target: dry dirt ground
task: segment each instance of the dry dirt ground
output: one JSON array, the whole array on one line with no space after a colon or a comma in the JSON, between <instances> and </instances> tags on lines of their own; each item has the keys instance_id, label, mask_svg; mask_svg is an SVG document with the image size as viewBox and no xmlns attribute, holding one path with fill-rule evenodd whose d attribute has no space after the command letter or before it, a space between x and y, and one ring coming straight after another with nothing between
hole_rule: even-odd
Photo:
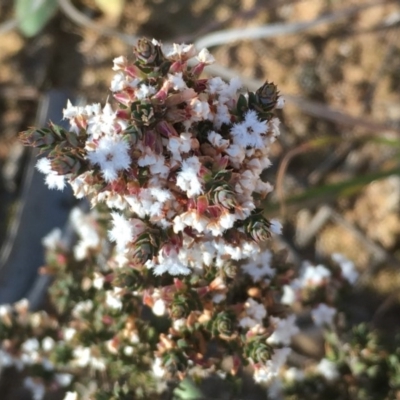
<instances>
[{"instance_id":1,"label":"dry dirt ground","mask_svg":"<svg viewBox=\"0 0 400 400\"><path fill-rule=\"evenodd\" d=\"M358 11L333 23L326 23L298 33L264 39L243 40L210 48L220 64L233 69L240 77L274 81L288 100L282 114L282 136L274 151L274 167L266 174L282 195L271 198L271 203L318 188L323 191L278 208L270 206L270 213L279 216L284 224L283 240L294 256L318 262L339 251L355 262L363 277L359 289L363 302L354 306L361 319L373 320L383 327L400 325L398 290L400 286L400 174L374 180L368 177L393 169L399 171L400 103L400 9L397 1L335 0L194 0L127 0L121 18L112 20L89 0L73 2L80 11L97 23L128 34L152 37L165 41L192 41L211 31L233 28L242 28L271 23L287 24L309 20L353 7ZM20 188L20 173L23 162L16 140L17 133L33 124L41 93L52 88L65 88L88 101L106 102L113 58L131 52L131 47L115 36L106 37L100 32L71 20L60 12L40 34L30 39L23 38L16 29L0 35L0 239L4 239L5 229L12 215L12 206ZM12 1L3 0L0 4L1 23L12 17ZM326 187L348 180L356 180L341 191L326 191ZM343 113L332 115L331 109L339 110ZM282 177L279 181L275 176L280 169ZM281 166L289 161L284 172Z\"/></svg>"}]
</instances>

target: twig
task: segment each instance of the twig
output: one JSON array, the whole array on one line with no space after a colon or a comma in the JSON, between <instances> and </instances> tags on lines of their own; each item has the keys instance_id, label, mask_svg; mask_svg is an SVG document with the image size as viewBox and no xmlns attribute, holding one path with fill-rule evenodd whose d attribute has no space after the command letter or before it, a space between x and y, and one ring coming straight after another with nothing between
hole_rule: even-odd
<instances>
[{"instance_id":1,"label":"twig","mask_svg":"<svg viewBox=\"0 0 400 400\"><path fill-rule=\"evenodd\" d=\"M12 30L16 28L17 24L17 20L15 19L10 19L0 24L0 35L5 34Z\"/></svg>"},{"instance_id":2,"label":"twig","mask_svg":"<svg viewBox=\"0 0 400 400\"><path fill-rule=\"evenodd\" d=\"M319 25L335 22L340 19L351 16L367 8L381 4L376 0L360 6L352 7L322 16L310 21L295 23L281 23L264 25L256 27L242 28L226 30L215 32L198 39L195 43L196 47L201 48L205 47L209 48L217 45L229 43L241 40L258 39L270 37L274 37L296 33L308 30Z\"/></svg>"},{"instance_id":3,"label":"twig","mask_svg":"<svg viewBox=\"0 0 400 400\"><path fill-rule=\"evenodd\" d=\"M102 35L110 37L115 37L127 44L132 46L135 45L138 39L135 35L129 35L114 29L108 27L102 24L97 23L92 20L75 8L69 0L58 0L61 11L70 19L78 25L95 30Z\"/></svg>"}]
</instances>

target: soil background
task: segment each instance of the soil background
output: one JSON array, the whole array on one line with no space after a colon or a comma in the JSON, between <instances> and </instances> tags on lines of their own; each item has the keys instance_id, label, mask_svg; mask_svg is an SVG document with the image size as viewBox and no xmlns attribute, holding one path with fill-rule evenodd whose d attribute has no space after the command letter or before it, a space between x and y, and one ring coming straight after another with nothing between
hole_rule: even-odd
<instances>
[{"instance_id":1,"label":"soil background","mask_svg":"<svg viewBox=\"0 0 400 400\"><path fill-rule=\"evenodd\" d=\"M17 141L17 133L33 125L40 100L47 91L54 88L68 91L82 102L105 102L110 98L109 85L113 58L131 54L132 46L124 42L118 33L155 38L164 42L192 42L211 32L224 29L254 27L266 24L290 24L307 21L353 8L352 15L293 34L261 39L239 40L210 48L218 63L233 70L242 78L274 81L287 99L286 106L280 114L282 129L281 139L273 150L273 166L265 175L278 188L266 205L267 213L281 219L284 226L281 245L289 249L292 258L322 262L335 252L340 252L355 262L362 276L351 303L356 321L373 321L378 328L397 330L400 326L400 272L400 168L400 9L398 1L332 0L193 0L127 0L121 15L114 16L98 7L96 1L80 0L72 2L80 12L103 29L94 29L86 23L80 25L60 10L44 29L33 38L26 38L16 29L0 32L0 243L6 239L7 228L12 221L14 206L21 191L21 180L26 164L27 153ZM13 18L13 1L1 0L0 5L0 24ZM337 189L341 182L351 182L346 187ZM24 394L6 400L22 399ZM398 173L386 174L389 169Z\"/></svg>"}]
</instances>

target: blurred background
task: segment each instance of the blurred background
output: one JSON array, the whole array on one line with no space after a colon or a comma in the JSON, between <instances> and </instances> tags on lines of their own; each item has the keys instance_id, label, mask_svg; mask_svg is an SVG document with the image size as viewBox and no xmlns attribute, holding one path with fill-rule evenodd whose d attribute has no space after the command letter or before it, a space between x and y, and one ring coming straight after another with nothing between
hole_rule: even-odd
<instances>
[{"instance_id":1,"label":"blurred background","mask_svg":"<svg viewBox=\"0 0 400 400\"><path fill-rule=\"evenodd\" d=\"M357 292L362 300L355 303L360 320L375 320L383 327L399 323L400 251L400 11L399 1L333 0L151 0L64 0L22 1L0 0L0 244L5 245L10 243L10 230L24 230L23 220L15 227L27 169L32 167L29 154L17 141L17 133L38 123L38 112L54 89L64 99L71 98L83 102L106 102L110 95L108 88L112 75L112 59L121 55L130 55L137 37L144 36L160 40L164 43L177 42L195 43L200 47L207 46L218 62L213 71L225 77L240 76L247 87L254 91L266 80L275 82L287 103L279 116L282 122L281 137L272 154L273 166L264 176L275 186L275 192L265 203L266 214L280 219L284 226L282 241L294 260L322 261L335 252L340 252L355 262L362 275ZM0 269L0 278L4 280L5 268ZM35 185L32 191L47 190Z\"/></svg>"}]
</instances>

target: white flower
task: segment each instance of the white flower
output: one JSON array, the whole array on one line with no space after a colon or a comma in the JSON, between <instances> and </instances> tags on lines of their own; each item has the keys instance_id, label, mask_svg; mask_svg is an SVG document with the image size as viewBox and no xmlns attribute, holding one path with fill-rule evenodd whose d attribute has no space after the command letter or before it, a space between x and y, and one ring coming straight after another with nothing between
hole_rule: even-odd
<instances>
[{"instance_id":1,"label":"white flower","mask_svg":"<svg viewBox=\"0 0 400 400\"><path fill-rule=\"evenodd\" d=\"M295 319L295 315L293 314L285 319L281 319L277 317L270 317L270 321L272 325L275 329L271 336L267 340L268 343L273 344L278 344L289 345L291 341L292 336L298 333L300 329L296 326Z\"/></svg>"},{"instance_id":2,"label":"white flower","mask_svg":"<svg viewBox=\"0 0 400 400\"><path fill-rule=\"evenodd\" d=\"M179 257L179 253L172 252L165 257L162 253L158 255L158 263L152 266L154 274L157 275L161 275L167 271L170 275L187 275L192 271L188 267L187 263L182 262Z\"/></svg>"},{"instance_id":3,"label":"white flower","mask_svg":"<svg viewBox=\"0 0 400 400\"><path fill-rule=\"evenodd\" d=\"M312 317L314 321L314 322L317 326L321 326L325 324L329 324L328 325L332 324L333 318L336 314L337 310L335 308L327 306L326 304L322 303L315 308L311 311Z\"/></svg>"},{"instance_id":4,"label":"white flower","mask_svg":"<svg viewBox=\"0 0 400 400\"><path fill-rule=\"evenodd\" d=\"M285 347L280 349L275 349L273 354L270 360L269 359L265 365L255 365L254 378L257 383L264 382L269 382L278 375L280 369L286 361L287 358L291 351L290 348Z\"/></svg>"},{"instance_id":5,"label":"white flower","mask_svg":"<svg viewBox=\"0 0 400 400\"><path fill-rule=\"evenodd\" d=\"M268 130L267 123L266 121L259 121L257 114L254 110L251 110L246 113L244 121L233 125L230 132L233 140L233 143L246 147L262 148L264 146L263 135L265 135Z\"/></svg>"},{"instance_id":6,"label":"white flower","mask_svg":"<svg viewBox=\"0 0 400 400\"><path fill-rule=\"evenodd\" d=\"M110 182L116 179L118 171L125 170L129 168L131 162L128 151L129 151L129 143L124 140L121 136L108 137L104 135L98 142L96 150L89 152L87 156L91 163L99 165L103 176L106 181Z\"/></svg>"},{"instance_id":7,"label":"white flower","mask_svg":"<svg viewBox=\"0 0 400 400\"><path fill-rule=\"evenodd\" d=\"M106 291L106 297L105 302L107 306L113 309L120 310L122 307L122 302L119 297L118 295L119 289L114 287L114 291Z\"/></svg>"},{"instance_id":8,"label":"white flower","mask_svg":"<svg viewBox=\"0 0 400 400\"><path fill-rule=\"evenodd\" d=\"M77 332L76 329L72 328L65 328L63 332L63 336L64 340L68 342L72 340Z\"/></svg>"},{"instance_id":9,"label":"white flower","mask_svg":"<svg viewBox=\"0 0 400 400\"><path fill-rule=\"evenodd\" d=\"M248 327L250 328L260 323L261 324L263 319L267 316L267 311L264 305L258 302L251 298L248 298L245 304L245 309L247 317L242 318L239 322L239 325L243 327Z\"/></svg>"},{"instance_id":10,"label":"white flower","mask_svg":"<svg viewBox=\"0 0 400 400\"><path fill-rule=\"evenodd\" d=\"M160 316L161 316L165 315L166 311L166 307L165 302L161 299L157 299L154 303L153 308L152 306L152 311L155 315Z\"/></svg>"},{"instance_id":11,"label":"white flower","mask_svg":"<svg viewBox=\"0 0 400 400\"><path fill-rule=\"evenodd\" d=\"M197 98L195 98L191 100L190 105L191 108L193 113L192 118L193 121L199 121L207 119L211 116L209 103L205 101L201 101L201 100Z\"/></svg>"},{"instance_id":12,"label":"white flower","mask_svg":"<svg viewBox=\"0 0 400 400\"><path fill-rule=\"evenodd\" d=\"M5 351L0 348L0 372L4 366L4 368L5 368L13 366L15 362L14 358L9 353Z\"/></svg>"},{"instance_id":13,"label":"white flower","mask_svg":"<svg viewBox=\"0 0 400 400\"><path fill-rule=\"evenodd\" d=\"M112 70L117 71L123 70L127 67L128 63L128 61L126 57L124 56L120 56L113 59L113 65Z\"/></svg>"},{"instance_id":14,"label":"white flower","mask_svg":"<svg viewBox=\"0 0 400 400\"><path fill-rule=\"evenodd\" d=\"M112 212L111 214L113 226L111 230L108 233L109 237L112 242L116 242L117 248L122 251L126 248L127 244L131 242L134 236L132 224L122 215L116 212Z\"/></svg>"},{"instance_id":15,"label":"white flower","mask_svg":"<svg viewBox=\"0 0 400 400\"><path fill-rule=\"evenodd\" d=\"M225 82L219 77L215 77L208 79L207 84L208 92L211 94L216 94L220 92L226 88L227 86L226 82Z\"/></svg>"},{"instance_id":16,"label":"white flower","mask_svg":"<svg viewBox=\"0 0 400 400\"><path fill-rule=\"evenodd\" d=\"M32 392L33 398L35 400L42 400L45 394L45 386L41 383L37 381L35 381L30 377L24 378L23 385Z\"/></svg>"},{"instance_id":17,"label":"white flower","mask_svg":"<svg viewBox=\"0 0 400 400\"><path fill-rule=\"evenodd\" d=\"M196 58L198 59L198 61L207 65L213 64L215 62L215 58L211 55L207 48L203 48L198 54Z\"/></svg>"},{"instance_id":18,"label":"white flower","mask_svg":"<svg viewBox=\"0 0 400 400\"><path fill-rule=\"evenodd\" d=\"M277 109L282 109L284 107L285 101L284 97L283 96L279 96L275 107Z\"/></svg>"},{"instance_id":19,"label":"white flower","mask_svg":"<svg viewBox=\"0 0 400 400\"><path fill-rule=\"evenodd\" d=\"M51 165L51 161L46 157L42 157L44 158L39 159L36 164L36 168L42 173L46 175L45 182L50 189L64 190L65 185L65 175L58 175L58 173L52 170Z\"/></svg>"},{"instance_id":20,"label":"white flower","mask_svg":"<svg viewBox=\"0 0 400 400\"><path fill-rule=\"evenodd\" d=\"M70 385L72 381L73 377L73 375L72 374L64 373L59 373L55 374L55 379L58 384L62 387L66 387Z\"/></svg>"},{"instance_id":21,"label":"white flower","mask_svg":"<svg viewBox=\"0 0 400 400\"><path fill-rule=\"evenodd\" d=\"M100 237L97 230L97 222L94 214L85 214L79 207L75 207L70 214L70 220L71 224L75 231L79 236L80 240L78 242L74 247L74 253L76 260L80 261L84 259L88 256L90 249L96 249L100 244Z\"/></svg>"},{"instance_id":22,"label":"white flower","mask_svg":"<svg viewBox=\"0 0 400 400\"><path fill-rule=\"evenodd\" d=\"M193 44L177 44L175 43L171 46L163 46L163 52L168 59L174 61L184 61L188 60L196 55L196 50Z\"/></svg>"},{"instance_id":23,"label":"white flower","mask_svg":"<svg viewBox=\"0 0 400 400\"><path fill-rule=\"evenodd\" d=\"M92 111L90 111L94 114L90 116L87 121L87 133L91 135L91 139L98 139L104 134L108 135L112 135L118 133L124 126L126 129L126 121L119 120L117 117L117 112L115 112L110 104L106 103L102 110L100 104L96 107L92 106Z\"/></svg>"},{"instance_id":24,"label":"white flower","mask_svg":"<svg viewBox=\"0 0 400 400\"><path fill-rule=\"evenodd\" d=\"M269 250L265 250L265 251L258 253L255 258L251 259L246 263L242 265L242 269L251 276L254 282L260 281L263 277L267 276L271 277L275 276L276 271L271 267L272 254Z\"/></svg>"},{"instance_id":25,"label":"white flower","mask_svg":"<svg viewBox=\"0 0 400 400\"><path fill-rule=\"evenodd\" d=\"M93 301L89 299L84 301L83 301L76 303L76 304L72 310L71 314L74 316L79 318L83 313L89 313L93 308Z\"/></svg>"},{"instance_id":26,"label":"white flower","mask_svg":"<svg viewBox=\"0 0 400 400\"><path fill-rule=\"evenodd\" d=\"M188 158L182 162L181 171L177 173L177 178L176 185L186 192L188 197L192 197L199 194L203 192L202 185L198 176L199 172L200 172L201 164L197 156L193 156Z\"/></svg>"},{"instance_id":27,"label":"white flower","mask_svg":"<svg viewBox=\"0 0 400 400\"><path fill-rule=\"evenodd\" d=\"M295 302L296 298L296 290L293 286L289 285L284 285L283 288L283 294L281 299L281 303L287 305L291 305Z\"/></svg>"},{"instance_id":28,"label":"white flower","mask_svg":"<svg viewBox=\"0 0 400 400\"><path fill-rule=\"evenodd\" d=\"M48 336L44 338L41 343L43 350L47 352L51 351L54 347L55 346L55 342L54 339Z\"/></svg>"},{"instance_id":29,"label":"white flower","mask_svg":"<svg viewBox=\"0 0 400 400\"><path fill-rule=\"evenodd\" d=\"M43 246L47 249L52 250L57 249L55 248L61 244L61 242L62 232L60 228L54 228L53 230L48 233L45 237L43 237L41 242Z\"/></svg>"},{"instance_id":30,"label":"white flower","mask_svg":"<svg viewBox=\"0 0 400 400\"><path fill-rule=\"evenodd\" d=\"M39 341L35 338L30 338L32 339L27 339L21 346L21 348L24 352L29 353L31 353L37 351L39 348Z\"/></svg>"},{"instance_id":31,"label":"white flower","mask_svg":"<svg viewBox=\"0 0 400 400\"><path fill-rule=\"evenodd\" d=\"M186 82L184 80L182 76L182 72L177 72L179 73L172 74L168 74L168 81L171 82L173 90L181 91L187 88Z\"/></svg>"},{"instance_id":32,"label":"white flower","mask_svg":"<svg viewBox=\"0 0 400 400\"><path fill-rule=\"evenodd\" d=\"M77 392L67 392L63 400L78 400L78 396Z\"/></svg>"},{"instance_id":33,"label":"white flower","mask_svg":"<svg viewBox=\"0 0 400 400\"><path fill-rule=\"evenodd\" d=\"M357 271L353 262L349 260L341 254L335 252L332 256L332 260L336 262L340 266L342 273L343 276L350 284L354 284L357 280L359 275Z\"/></svg>"},{"instance_id":34,"label":"white flower","mask_svg":"<svg viewBox=\"0 0 400 400\"><path fill-rule=\"evenodd\" d=\"M87 114L84 108L85 107L73 106L70 100L69 101L68 99L67 104L65 109L63 109L63 119L70 119L74 118L83 114Z\"/></svg>"},{"instance_id":35,"label":"white flower","mask_svg":"<svg viewBox=\"0 0 400 400\"><path fill-rule=\"evenodd\" d=\"M127 356L132 356L134 352L134 348L131 346L125 346L123 350L123 353Z\"/></svg>"},{"instance_id":36,"label":"white flower","mask_svg":"<svg viewBox=\"0 0 400 400\"><path fill-rule=\"evenodd\" d=\"M229 140L223 139L223 137L221 135L214 131L210 131L208 134L208 137L207 137L209 141L213 146L214 147L222 150L226 150L228 147L230 143L229 144Z\"/></svg>"},{"instance_id":37,"label":"white flower","mask_svg":"<svg viewBox=\"0 0 400 400\"><path fill-rule=\"evenodd\" d=\"M155 357L152 368L153 374L158 378L163 378L166 372L165 368L162 365L162 359L159 357Z\"/></svg>"},{"instance_id":38,"label":"white flower","mask_svg":"<svg viewBox=\"0 0 400 400\"><path fill-rule=\"evenodd\" d=\"M120 71L113 76L110 87L110 90L113 92L121 91L126 88L127 84L126 77L124 73Z\"/></svg>"},{"instance_id":39,"label":"white flower","mask_svg":"<svg viewBox=\"0 0 400 400\"><path fill-rule=\"evenodd\" d=\"M102 289L105 281L105 279L103 275L97 272L94 272L93 277L92 285L95 289L100 290Z\"/></svg>"},{"instance_id":40,"label":"white flower","mask_svg":"<svg viewBox=\"0 0 400 400\"><path fill-rule=\"evenodd\" d=\"M318 265L314 267L314 266L307 262L304 262L302 268L300 280L303 287L310 286L318 286L323 284L327 280L331 277L331 272L327 268L322 265Z\"/></svg>"},{"instance_id":41,"label":"white flower","mask_svg":"<svg viewBox=\"0 0 400 400\"><path fill-rule=\"evenodd\" d=\"M291 367L287 369L284 374L285 379L289 381L300 381L304 380L305 376L305 373L300 369L295 367Z\"/></svg>"},{"instance_id":42,"label":"white flower","mask_svg":"<svg viewBox=\"0 0 400 400\"><path fill-rule=\"evenodd\" d=\"M282 225L278 220L274 219L273 218L270 222L271 224L270 229L272 233L279 235L282 233Z\"/></svg>"},{"instance_id":43,"label":"white flower","mask_svg":"<svg viewBox=\"0 0 400 400\"><path fill-rule=\"evenodd\" d=\"M220 102L217 106L217 109L213 119L213 124L215 128L219 129L224 124L230 124L231 120L231 115L228 108L225 104L220 104Z\"/></svg>"},{"instance_id":44,"label":"white flower","mask_svg":"<svg viewBox=\"0 0 400 400\"><path fill-rule=\"evenodd\" d=\"M137 99L140 100L147 99L145 98L149 97L155 93L156 93L156 89L152 86L143 84L141 84L135 93Z\"/></svg>"},{"instance_id":45,"label":"white flower","mask_svg":"<svg viewBox=\"0 0 400 400\"><path fill-rule=\"evenodd\" d=\"M316 368L318 372L328 380L331 381L335 380L339 378L339 373L335 364L335 363L325 358L323 358L319 363Z\"/></svg>"},{"instance_id":46,"label":"white flower","mask_svg":"<svg viewBox=\"0 0 400 400\"><path fill-rule=\"evenodd\" d=\"M73 354L74 358L73 363L80 367L85 367L89 365L91 360L91 352L90 348L81 346L78 346L73 349Z\"/></svg>"}]
</instances>

